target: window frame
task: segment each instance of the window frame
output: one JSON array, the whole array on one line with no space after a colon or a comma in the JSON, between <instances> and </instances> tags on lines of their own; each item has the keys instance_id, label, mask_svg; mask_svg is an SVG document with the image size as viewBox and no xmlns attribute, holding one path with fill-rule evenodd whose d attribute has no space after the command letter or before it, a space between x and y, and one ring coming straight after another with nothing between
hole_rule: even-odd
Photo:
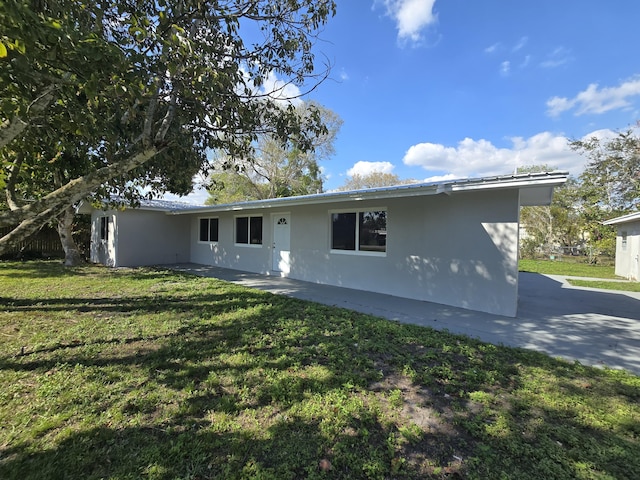
<instances>
[{"instance_id":1,"label":"window frame","mask_svg":"<svg viewBox=\"0 0 640 480\"><path fill-rule=\"evenodd\" d=\"M371 212L386 212L386 224L388 221L388 207L377 207L363 208L349 208L329 210L329 233L328 237L329 247L329 252L332 254L381 257L386 257L388 249L388 241L385 239L385 247L384 251L364 250L360 250L360 234L361 226L360 219L362 213ZM343 214L345 213L355 214L355 248L352 250L333 248L333 214ZM387 224L384 228L388 231Z\"/></svg>"},{"instance_id":2,"label":"window frame","mask_svg":"<svg viewBox=\"0 0 640 480\"><path fill-rule=\"evenodd\" d=\"M248 214L244 215L238 215L234 216L234 245L241 247L258 248L262 248L264 244L264 215L253 215ZM238 242L238 220L242 218L247 218L247 243L242 242ZM260 243L251 243L252 223L252 219L257 219L258 217L260 220Z\"/></svg>"},{"instance_id":3,"label":"window frame","mask_svg":"<svg viewBox=\"0 0 640 480\"><path fill-rule=\"evenodd\" d=\"M217 244L219 241L219 233L220 221L219 217L198 217L198 243L203 244ZM211 223L212 219L216 221L216 239L214 240L211 239ZM207 240L202 240L202 223L205 219L207 222Z\"/></svg>"}]
</instances>

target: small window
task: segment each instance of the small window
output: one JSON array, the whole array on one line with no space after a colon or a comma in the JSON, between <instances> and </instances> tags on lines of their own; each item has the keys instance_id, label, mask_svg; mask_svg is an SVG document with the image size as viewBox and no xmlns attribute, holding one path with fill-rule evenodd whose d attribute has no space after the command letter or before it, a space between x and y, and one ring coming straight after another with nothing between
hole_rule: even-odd
<instances>
[{"instance_id":1,"label":"small window","mask_svg":"<svg viewBox=\"0 0 640 480\"><path fill-rule=\"evenodd\" d=\"M100 240L104 241L108 241L109 235L109 217L107 216L103 216L101 217L100 218L100 230L99 234L100 236Z\"/></svg>"},{"instance_id":2,"label":"small window","mask_svg":"<svg viewBox=\"0 0 640 480\"><path fill-rule=\"evenodd\" d=\"M236 217L236 244L262 245L263 218L260 216L247 216L243 217Z\"/></svg>"},{"instance_id":3,"label":"small window","mask_svg":"<svg viewBox=\"0 0 640 480\"><path fill-rule=\"evenodd\" d=\"M626 250L627 244L627 233L628 232L625 231L621 232L621 248L624 250Z\"/></svg>"},{"instance_id":4,"label":"small window","mask_svg":"<svg viewBox=\"0 0 640 480\"><path fill-rule=\"evenodd\" d=\"M336 250L360 252L369 252L386 253L386 240L387 234L386 223L387 215L385 210L373 210L371 211L361 211L331 214L331 249Z\"/></svg>"},{"instance_id":5,"label":"small window","mask_svg":"<svg viewBox=\"0 0 640 480\"><path fill-rule=\"evenodd\" d=\"M218 218L201 218L199 226L199 242L218 242L218 234L219 222Z\"/></svg>"}]
</instances>

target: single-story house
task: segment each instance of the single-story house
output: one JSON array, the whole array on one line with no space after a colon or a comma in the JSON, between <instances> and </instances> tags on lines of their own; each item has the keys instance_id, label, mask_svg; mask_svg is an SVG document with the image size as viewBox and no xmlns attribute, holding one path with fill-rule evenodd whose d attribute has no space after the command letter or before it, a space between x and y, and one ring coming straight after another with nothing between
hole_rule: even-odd
<instances>
[{"instance_id":1,"label":"single-story house","mask_svg":"<svg viewBox=\"0 0 640 480\"><path fill-rule=\"evenodd\" d=\"M521 206L550 204L555 187L567 182L567 171L510 175L328 193L210 206L196 206L160 201L143 202L139 208L92 211L92 262L113 266L137 266L190 262L375 292L515 317L518 297L518 247L519 211Z\"/></svg>"},{"instance_id":2,"label":"single-story house","mask_svg":"<svg viewBox=\"0 0 640 480\"><path fill-rule=\"evenodd\" d=\"M614 218L603 222L606 225L614 225L617 229L615 263L615 274L637 282L640 278L640 212L634 213Z\"/></svg>"}]
</instances>

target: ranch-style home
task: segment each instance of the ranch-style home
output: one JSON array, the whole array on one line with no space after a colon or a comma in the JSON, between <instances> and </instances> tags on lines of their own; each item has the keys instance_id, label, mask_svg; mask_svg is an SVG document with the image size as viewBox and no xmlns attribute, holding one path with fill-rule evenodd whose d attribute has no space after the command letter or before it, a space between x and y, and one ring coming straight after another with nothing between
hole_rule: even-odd
<instances>
[{"instance_id":1,"label":"ranch-style home","mask_svg":"<svg viewBox=\"0 0 640 480\"><path fill-rule=\"evenodd\" d=\"M628 279L636 281L640 280L640 212L634 213L614 218L604 222L605 225L614 225L617 229L615 263L615 274Z\"/></svg>"},{"instance_id":2,"label":"ranch-style home","mask_svg":"<svg viewBox=\"0 0 640 480\"><path fill-rule=\"evenodd\" d=\"M520 206L549 205L555 188L567 181L567 172L550 172L499 176L310 195L210 206L196 206L160 201L143 202L140 207L120 210L92 210L91 261L111 266L131 266L186 263L209 265L393 295L508 316L516 316L518 293L518 239Z\"/></svg>"}]
</instances>

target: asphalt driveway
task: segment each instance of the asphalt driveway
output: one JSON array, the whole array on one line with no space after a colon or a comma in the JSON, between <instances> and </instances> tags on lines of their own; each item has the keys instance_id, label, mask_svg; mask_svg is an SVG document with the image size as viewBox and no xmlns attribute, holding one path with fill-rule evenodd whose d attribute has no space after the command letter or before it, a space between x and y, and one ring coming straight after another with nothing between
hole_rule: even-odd
<instances>
[{"instance_id":1,"label":"asphalt driveway","mask_svg":"<svg viewBox=\"0 0 640 480\"><path fill-rule=\"evenodd\" d=\"M214 277L279 294L359 311L406 323L416 324L463 334L492 343L531 349L587 365L622 368L640 375L640 293L609 291L570 286L564 277L520 272L518 315L514 318L482 313L433 303L350 289L194 264L172 265L173 269L203 276Z\"/></svg>"}]
</instances>

